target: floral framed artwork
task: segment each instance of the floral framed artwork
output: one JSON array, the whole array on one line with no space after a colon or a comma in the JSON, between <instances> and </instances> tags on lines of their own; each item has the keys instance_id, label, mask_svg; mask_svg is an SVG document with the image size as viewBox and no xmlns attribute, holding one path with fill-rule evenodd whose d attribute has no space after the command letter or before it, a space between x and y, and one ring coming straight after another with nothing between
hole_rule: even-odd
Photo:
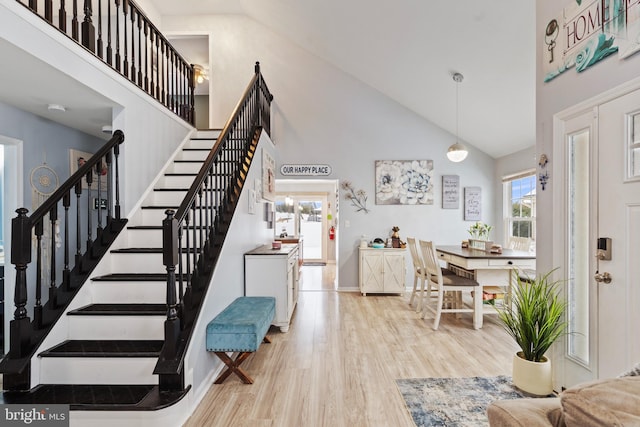
<instances>
[{"instance_id":1,"label":"floral framed artwork","mask_svg":"<svg viewBox=\"0 0 640 427\"><path fill-rule=\"evenodd\" d=\"M262 199L269 201L275 201L275 161L271 155L263 147L262 154Z\"/></svg>"},{"instance_id":2,"label":"floral framed artwork","mask_svg":"<svg viewBox=\"0 0 640 427\"><path fill-rule=\"evenodd\" d=\"M376 192L375 203L379 205L429 205L434 203L433 166L433 160L379 160L375 162L376 176L376 183L375 190Z\"/></svg>"}]
</instances>

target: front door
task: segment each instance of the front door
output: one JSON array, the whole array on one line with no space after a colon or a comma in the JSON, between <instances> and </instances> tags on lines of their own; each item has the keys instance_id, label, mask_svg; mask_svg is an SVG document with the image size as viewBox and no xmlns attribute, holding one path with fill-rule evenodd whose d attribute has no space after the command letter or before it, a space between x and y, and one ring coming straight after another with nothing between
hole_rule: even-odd
<instances>
[{"instance_id":1,"label":"front door","mask_svg":"<svg viewBox=\"0 0 640 427\"><path fill-rule=\"evenodd\" d=\"M614 377L640 361L640 335L637 330L640 323L640 239L640 90L631 93L601 105L599 109L599 156L598 238L611 238L611 260L598 260L597 290L598 294L598 378ZM608 242L602 239L602 245Z\"/></svg>"},{"instance_id":2,"label":"front door","mask_svg":"<svg viewBox=\"0 0 640 427\"><path fill-rule=\"evenodd\" d=\"M640 335L636 332L640 321L640 282L640 179L640 90L601 103L562 122L563 133L557 142L556 158L563 164L557 171L562 183L557 200L558 212L554 217L556 221L554 247L558 249L555 259L565 281L566 295L569 303L567 319L569 332L563 345L564 355L559 384L566 387L591 379L613 377L640 361Z\"/></svg>"}]
</instances>

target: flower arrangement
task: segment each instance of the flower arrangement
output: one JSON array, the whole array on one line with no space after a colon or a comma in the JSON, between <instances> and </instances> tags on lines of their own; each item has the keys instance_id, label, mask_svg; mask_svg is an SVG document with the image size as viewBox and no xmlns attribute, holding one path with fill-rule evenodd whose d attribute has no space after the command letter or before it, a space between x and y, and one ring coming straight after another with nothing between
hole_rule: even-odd
<instances>
[{"instance_id":1,"label":"flower arrangement","mask_svg":"<svg viewBox=\"0 0 640 427\"><path fill-rule=\"evenodd\" d=\"M493 227L487 224L479 221L469 227L468 232L472 239L481 240L488 240L489 234Z\"/></svg>"},{"instance_id":2,"label":"flower arrangement","mask_svg":"<svg viewBox=\"0 0 640 427\"><path fill-rule=\"evenodd\" d=\"M366 192L361 189L357 190L356 191L351 182L347 181L343 181L341 184L341 188L346 192L345 197L346 200L350 200L352 204L356 208L356 212L363 211L368 214L369 210L366 206L367 198Z\"/></svg>"}]
</instances>

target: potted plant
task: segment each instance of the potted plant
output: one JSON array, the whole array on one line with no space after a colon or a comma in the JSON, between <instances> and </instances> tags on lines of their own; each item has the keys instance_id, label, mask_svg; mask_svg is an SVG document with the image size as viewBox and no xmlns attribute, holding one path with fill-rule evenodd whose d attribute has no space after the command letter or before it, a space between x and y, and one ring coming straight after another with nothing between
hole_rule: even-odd
<instances>
[{"instance_id":1,"label":"potted plant","mask_svg":"<svg viewBox=\"0 0 640 427\"><path fill-rule=\"evenodd\" d=\"M550 361L544 354L558 338L566 333L566 327L565 312L567 304L558 294L558 287L561 282L550 280L553 270L545 274L523 280L516 274L517 281L512 290L511 301L498 309L498 315L506 331L514 338L520 349L514 357L512 378L515 386L528 393L543 396L553 392Z\"/></svg>"},{"instance_id":2,"label":"potted plant","mask_svg":"<svg viewBox=\"0 0 640 427\"><path fill-rule=\"evenodd\" d=\"M490 249L492 242L489 241L489 234L493 227L487 224L478 221L469 227L468 232L470 235L469 243L470 247L477 249L488 250Z\"/></svg>"}]
</instances>

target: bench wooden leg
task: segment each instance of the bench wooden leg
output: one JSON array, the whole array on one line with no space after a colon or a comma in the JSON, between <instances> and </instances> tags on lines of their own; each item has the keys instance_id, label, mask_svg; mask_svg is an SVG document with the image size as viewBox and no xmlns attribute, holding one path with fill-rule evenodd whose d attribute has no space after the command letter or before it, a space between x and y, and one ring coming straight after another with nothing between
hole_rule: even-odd
<instances>
[{"instance_id":1,"label":"bench wooden leg","mask_svg":"<svg viewBox=\"0 0 640 427\"><path fill-rule=\"evenodd\" d=\"M215 380L214 384L220 384L229 376L234 373L246 384L253 384L253 380L240 368L240 364L250 356L252 352L240 352L235 360L228 356L226 352L215 352L216 355L224 362L227 367L227 369Z\"/></svg>"}]
</instances>

